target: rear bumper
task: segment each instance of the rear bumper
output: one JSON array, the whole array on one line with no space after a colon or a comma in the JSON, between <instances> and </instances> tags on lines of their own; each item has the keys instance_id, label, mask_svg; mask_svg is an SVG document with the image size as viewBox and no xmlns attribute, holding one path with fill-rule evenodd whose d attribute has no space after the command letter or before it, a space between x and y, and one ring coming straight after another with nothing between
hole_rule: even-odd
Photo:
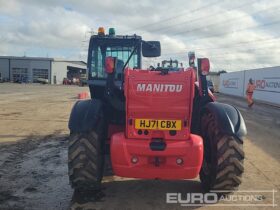
<instances>
[{"instance_id":1,"label":"rear bumper","mask_svg":"<svg viewBox=\"0 0 280 210\"><path fill-rule=\"evenodd\" d=\"M125 138L124 133L117 133L112 136L110 148L111 152L111 158L113 170L116 175L124 177L152 179L191 179L196 177L199 173L203 158L203 142L201 137L196 135L191 134L190 139L183 141L182 140L178 141L170 140L166 141L166 147L164 151L152 151L150 148L150 140L128 139ZM178 158L184 161L179 165L177 162ZM132 158L137 159L137 163L132 163Z\"/></svg>"}]
</instances>

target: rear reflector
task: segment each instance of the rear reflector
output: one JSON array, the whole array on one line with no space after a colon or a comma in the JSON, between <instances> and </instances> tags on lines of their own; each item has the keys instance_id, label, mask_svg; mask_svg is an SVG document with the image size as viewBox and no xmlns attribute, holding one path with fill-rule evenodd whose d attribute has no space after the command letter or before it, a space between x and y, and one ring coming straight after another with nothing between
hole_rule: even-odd
<instances>
[{"instance_id":1,"label":"rear reflector","mask_svg":"<svg viewBox=\"0 0 280 210\"><path fill-rule=\"evenodd\" d=\"M131 161L134 165L135 164L138 162L138 158L135 156L134 155L131 159Z\"/></svg>"},{"instance_id":2,"label":"rear reflector","mask_svg":"<svg viewBox=\"0 0 280 210\"><path fill-rule=\"evenodd\" d=\"M182 160L184 159L178 158L177 158L176 162L178 165L182 165L184 161Z\"/></svg>"}]
</instances>

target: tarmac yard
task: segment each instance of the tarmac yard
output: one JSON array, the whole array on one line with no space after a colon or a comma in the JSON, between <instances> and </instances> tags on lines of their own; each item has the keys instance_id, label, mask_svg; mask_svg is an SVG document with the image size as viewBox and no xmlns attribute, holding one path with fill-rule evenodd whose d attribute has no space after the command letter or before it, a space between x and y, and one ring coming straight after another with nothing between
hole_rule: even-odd
<instances>
[{"instance_id":1,"label":"tarmac yard","mask_svg":"<svg viewBox=\"0 0 280 210\"><path fill-rule=\"evenodd\" d=\"M279 208L280 202L280 109L272 106L256 103L252 109L247 108L245 99L217 94L218 101L234 105L241 111L247 125L248 135L244 141L245 159L245 170L242 183L239 190L248 193L243 191L254 191L262 196L258 206L252 206L257 202L248 202L244 205L234 206L239 203L232 201L229 206L219 207L214 205L202 206L196 205L189 207L182 206L178 203L166 203L166 193L180 193L184 196L188 193L198 193L202 192L199 179L179 181L141 180L120 178L109 174L110 166L106 167L108 172L104 178L104 188L102 192L89 194L85 196L74 193L69 184L67 170L68 119L72 107L76 100L77 93L88 91L88 87L10 84L5 83L0 85L0 209L110 209L154 209L186 209L190 208L217 209L271 209L274 202L274 209ZM227 201L220 201L219 204L227 205ZM272 197L272 190L276 191ZM233 195L241 194L237 192Z\"/></svg>"}]
</instances>

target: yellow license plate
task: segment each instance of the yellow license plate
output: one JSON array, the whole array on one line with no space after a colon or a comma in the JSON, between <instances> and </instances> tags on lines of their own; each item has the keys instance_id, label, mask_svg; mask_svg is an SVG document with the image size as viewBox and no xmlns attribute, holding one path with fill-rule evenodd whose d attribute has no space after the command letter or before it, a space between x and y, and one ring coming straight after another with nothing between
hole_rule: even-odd
<instances>
[{"instance_id":1,"label":"yellow license plate","mask_svg":"<svg viewBox=\"0 0 280 210\"><path fill-rule=\"evenodd\" d=\"M138 129L146 129L163 130L181 130L181 120L162 120L144 119L135 119L135 128Z\"/></svg>"}]
</instances>

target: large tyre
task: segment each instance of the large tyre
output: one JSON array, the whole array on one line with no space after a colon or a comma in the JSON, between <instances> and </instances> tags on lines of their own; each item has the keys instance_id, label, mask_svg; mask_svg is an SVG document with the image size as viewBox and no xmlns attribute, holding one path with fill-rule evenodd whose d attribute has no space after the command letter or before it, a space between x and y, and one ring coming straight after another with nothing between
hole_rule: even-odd
<instances>
[{"instance_id":1,"label":"large tyre","mask_svg":"<svg viewBox=\"0 0 280 210\"><path fill-rule=\"evenodd\" d=\"M237 188L241 183L241 177L244 171L243 162L244 158L243 145L243 140L233 135L229 135L224 133L219 130L218 123L223 123L217 121L212 113L204 113L202 117L201 124L201 133L203 138L204 144L204 158L202 167L200 173L200 177L203 189L206 191L216 190L217 191L227 191L229 192L237 189Z\"/></svg>"},{"instance_id":2,"label":"large tyre","mask_svg":"<svg viewBox=\"0 0 280 210\"><path fill-rule=\"evenodd\" d=\"M72 187L77 190L81 191L94 190L100 190L103 175L104 161L104 147L105 141L104 136L104 124L99 121L97 128L90 132L84 133L71 133L70 136L68 152L68 161L69 179Z\"/></svg>"}]
</instances>

